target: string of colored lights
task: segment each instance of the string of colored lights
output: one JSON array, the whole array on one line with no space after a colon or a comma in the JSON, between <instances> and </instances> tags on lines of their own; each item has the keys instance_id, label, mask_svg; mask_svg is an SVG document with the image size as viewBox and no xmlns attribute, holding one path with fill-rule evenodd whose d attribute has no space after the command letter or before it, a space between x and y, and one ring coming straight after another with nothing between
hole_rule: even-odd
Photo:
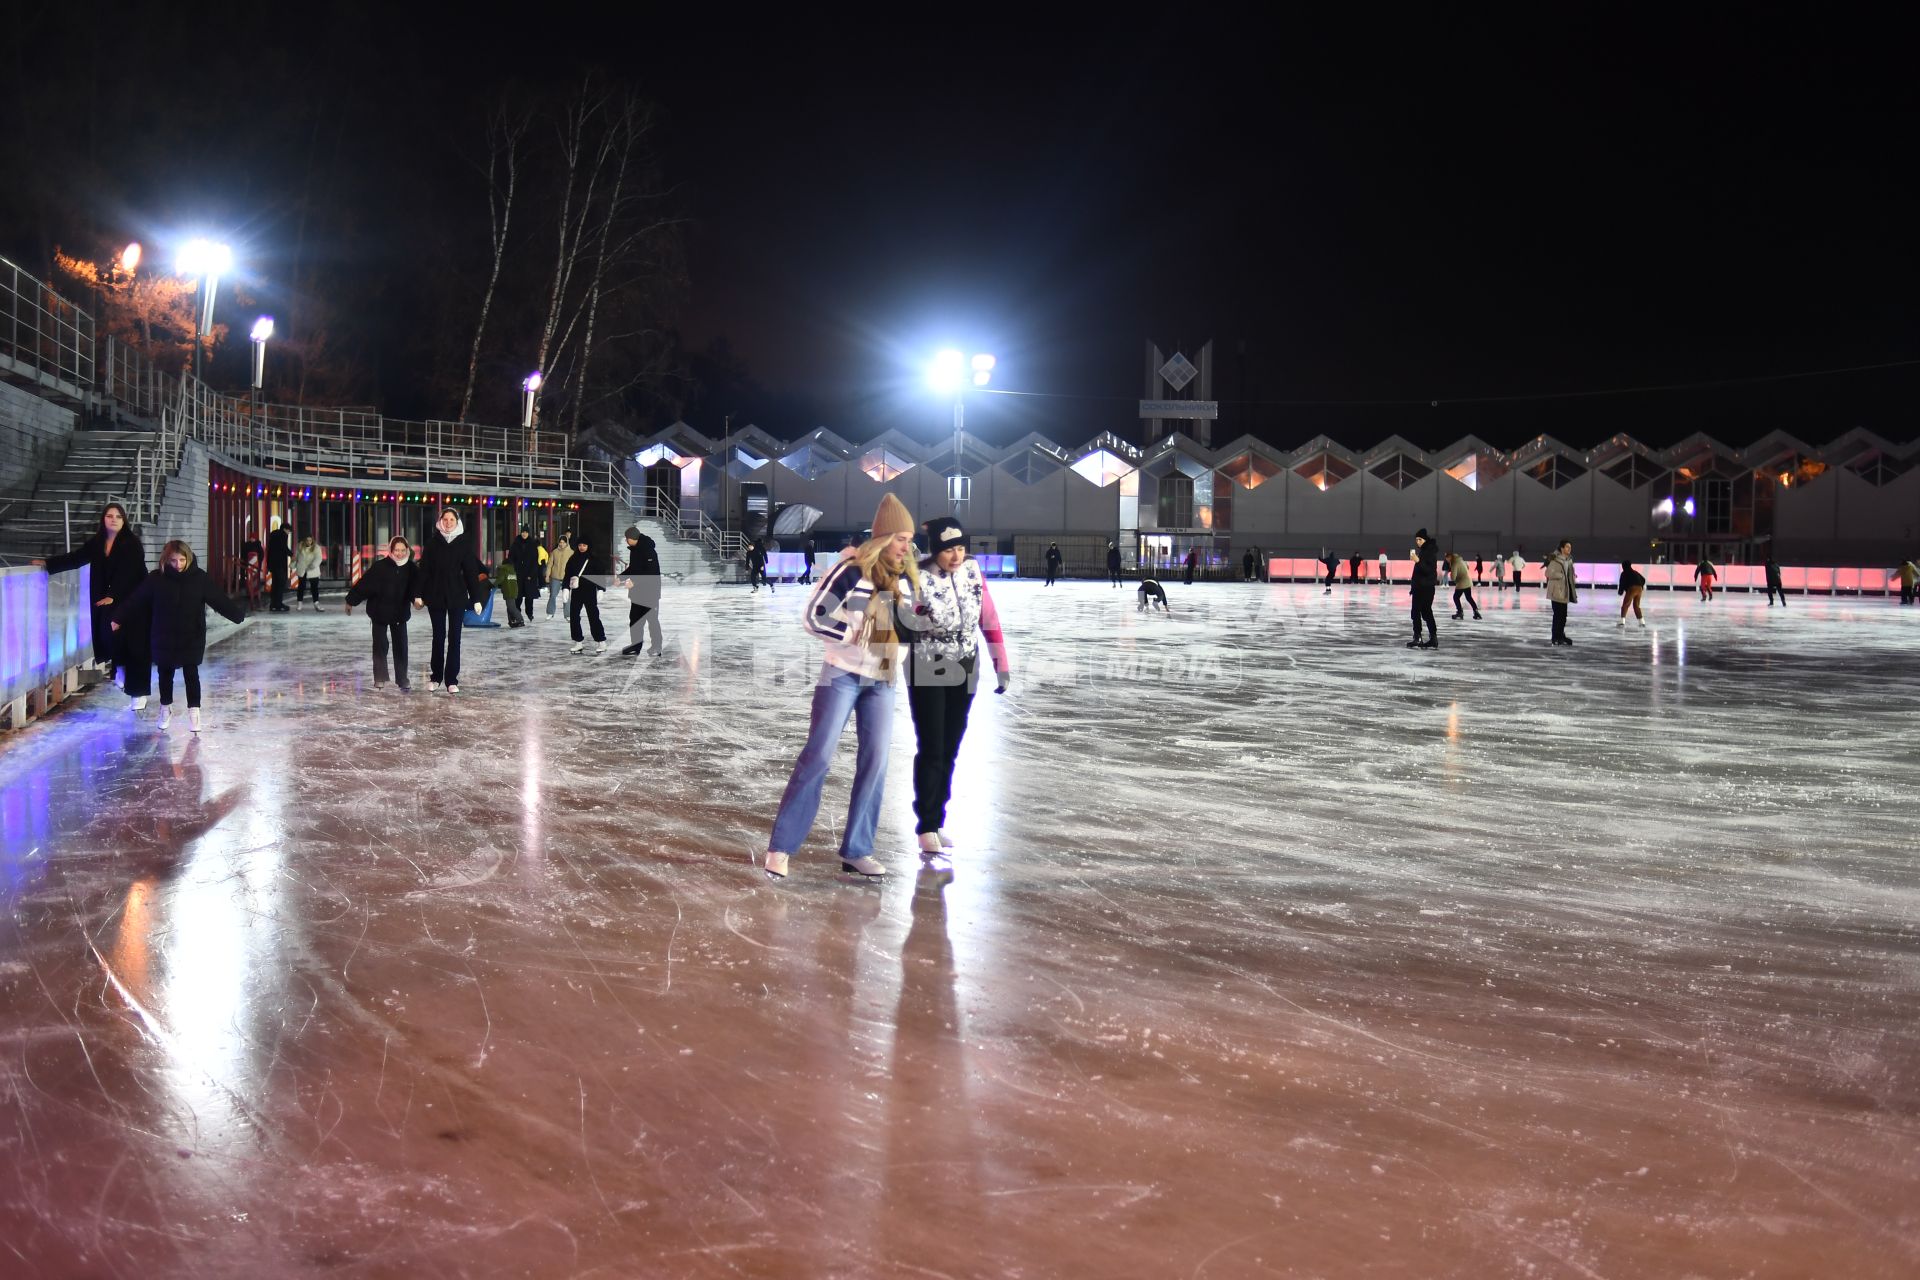
<instances>
[{"instance_id":1,"label":"string of colored lights","mask_svg":"<svg viewBox=\"0 0 1920 1280\"><path fill-rule=\"evenodd\" d=\"M493 495L430 493L411 493L399 491L368 491L360 489L315 489L309 486L293 486L215 481L209 481L209 489L214 492L239 496L290 498L297 501L313 500L317 495L321 500L402 504L407 503L440 503L489 507L513 505L522 508L579 510L580 503L549 499L510 498Z\"/></svg>"}]
</instances>

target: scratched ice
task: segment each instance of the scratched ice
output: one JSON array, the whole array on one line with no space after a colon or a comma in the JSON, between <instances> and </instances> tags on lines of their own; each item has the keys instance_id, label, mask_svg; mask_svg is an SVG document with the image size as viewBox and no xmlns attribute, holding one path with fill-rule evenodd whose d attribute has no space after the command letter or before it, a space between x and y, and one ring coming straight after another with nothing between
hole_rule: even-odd
<instances>
[{"instance_id":1,"label":"scratched ice","mask_svg":"<svg viewBox=\"0 0 1920 1280\"><path fill-rule=\"evenodd\" d=\"M956 782L954 879L914 874L910 723L901 701L881 832L888 884L843 884L832 855L853 755L844 744L815 835L779 887L752 869L803 730L815 650L794 624L802 593L668 591L668 658L570 657L557 625L470 634L460 699L371 689L364 620L331 615L261 618L212 651L204 739L134 721L110 689L7 741L0 764L0 1272L23 1276L1746 1276L1910 1277L1920 1273L1919 758L1920 612L1878 601L1653 598L1648 631L1616 629L1601 595L1574 611L1574 650L1550 649L1543 602L1485 592L1485 621L1443 624L1439 653L1407 652L1398 590L1171 586L1173 617L1138 615L1130 590L996 586L1020 669L1009 697L980 696Z\"/></svg>"}]
</instances>

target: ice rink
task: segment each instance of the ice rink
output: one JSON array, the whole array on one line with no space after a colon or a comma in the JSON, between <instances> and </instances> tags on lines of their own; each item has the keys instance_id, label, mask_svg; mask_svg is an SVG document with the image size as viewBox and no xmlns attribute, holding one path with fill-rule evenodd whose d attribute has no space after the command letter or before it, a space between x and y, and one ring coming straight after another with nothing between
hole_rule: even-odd
<instances>
[{"instance_id":1,"label":"ice rink","mask_svg":"<svg viewBox=\"0 0 1920 1280\"><path fill-rule=\"evenodd\" d=\"M1920 1273L1920 612L1884 600L1649 597L1649 629L1615 629L1613 593L1589 593L1573 613L1573 649L1550 648L1544 599L1481 589L1482 622L1442 620L1439 652L1409 652L1405 588L1169 584L1173 616L1138 615L1131 588L995 584L1017 670L1009 695L980 694L955 783L953 875L915 874L911 723L900 698L880 839L885 885L843 882L833 855L853 760L849 730L813 837L778 886L753 867L802 737L819 648L796 625L804 590L668 589L666 659L570 656L560 623L468 634L461 696L425 693L426 619L412 626L414 695L373 689L362 617L261 615L209 654L206 733L160 732L106 687L0 748L0 1272L10 1276L1153 1277L1911 1277Z\"/></svg>"}]
</instances>

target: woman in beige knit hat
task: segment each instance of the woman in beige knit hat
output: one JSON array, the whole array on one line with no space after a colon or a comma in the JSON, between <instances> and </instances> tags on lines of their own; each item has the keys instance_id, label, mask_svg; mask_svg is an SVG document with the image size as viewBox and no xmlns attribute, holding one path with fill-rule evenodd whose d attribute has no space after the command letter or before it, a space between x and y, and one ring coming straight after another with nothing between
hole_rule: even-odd
<instances>
[{"instance_id":1,"label":"woman in beige knit hat","mask_svg":"<svg viewBox=\"0 0 1920 1280\"><path fill-rule=\"evenodd\" d=\"M886 870L872 855L892 726L896 676L904 655L901 632L907 625L921 583L913 551L914 518L896 496L888 493L877 508L870 538L820 579L803 612L803 627L826 642L823 665L813 693L809 734L785 789L763 863L769 879L785 879L791 857L812 829L830 762L849 717L857 717L858 748L855 774L840 852L842 871L877 881Z\"/></svg>"}]
</instances>

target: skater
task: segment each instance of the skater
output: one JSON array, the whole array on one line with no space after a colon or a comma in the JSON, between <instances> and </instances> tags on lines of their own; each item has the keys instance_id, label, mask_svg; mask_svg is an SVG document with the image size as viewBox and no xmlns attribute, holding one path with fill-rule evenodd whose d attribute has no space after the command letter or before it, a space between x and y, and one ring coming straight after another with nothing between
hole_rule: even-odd
<instances>
[{"instance_id":1,"label":"skater","mask_svg":"<svg viewBox=\"0 0 1920 1280\"><path fill-rule=\"evenodd\" d=\"M319 612L321 553L315 537L308 536L300 540L290 567L290 581L295 590L295 609L308 598L310 593L315 613Z\"/></svg>"},{"instance_id":2,"label":"skater","mask_svg":"<svg viewBox=\"0 0 1920 1280\"><path fill-rule=\"evenodd\" d=\"M527 624L535 621L535 608L544 575L541 564L542 549L528 528L523 527L512 543L508 555L508 560L515 572L516 590L509 603L518 607L509 609L510 620L518 613Z\"/></svg>"},{"instance_id":3,"label":"skater","mask_svg":"<svg viewBox=\"0 0 1920 1280\"><path fill-rule=\"evenodd\" d=\"M289 576L292 545L290 532L284 528L281 517L276 515L270 518L270 531L266 549L267 569L271 582L270 611L277 613L290 612L289 608L282 603Z\"/></svg>"},{"instance_id":4,"label":"skater","mask_svg":"<svg viewBox=\"0 0 1920 1280\"><path fill-rule=\"evenodd\" d=\"M1255 563L1255 581L1270 582L1270 565L1261 547L1256 545L1252 550Z\"/></svg>"},{"instance_id":5,"label":"skater","mask_svg":"<svg viewBox=\"0 0 1920 1280\"><path fill-rule=\"evenodd\" d=\"M1115 543L1110 541L1108 547L1106 557L1106 565L1111 584L1116 589L1121 585L1121 555Z\"/></svg>"},{"instance_id":6,"label":"skater","mask_svg":"<svg viewBox=\"0 0 1920 1280\"><path fill-rule=\"evenodd\" d=\"M1355 553L1350 558L1348 563L1350 584L1358 584L1364 581L1364 562L1361 555Z\"/></svg>"},{"instance_id":7,"label":"skater","mask_svg":"<svg viewBox=\"0 0 1920 1280\"><path fill-rule=\"evenodd\" d=\"M547 595L546 616L550 619L555 618L561 594L565 589L567 564L572 555L572 538L570 532L562 535L548 552L546 577Z\"/></svg>"},{"instance_id":8,"label":"skater","mask_svg":"<svg viewBox=\"0 0 1920 1280\"><path fill-rule=\"evenodd\" d=\"M1414 560L1410 584L1411 606L1414 638L1406 648L1438 649L1437 625L1433 612L1433 603L1438 581L1437 545L1423 527L1416 532L1414 540ZM1423 622L1427 639L1422 639Z\"/></svg>"},{"instance_id":9,"label":"skater","mask_svg":"<svg viewBox=\"0 0 1920 1280\"><path fill-rule=\"evenodd\" d=\"M823 664L813 692L808 736L783 793L764 858L764 872L773 881L786 878L790 860L813 826L829 766L848 719L857 718L858 753L840 849L842 871L875 880L885 876L885 867L871 855L881 805L891 730L902 630L921 585L913 554L913 519L896 495L886 494L876 511L870 538L823 575L802 612L804 628L826 642Z\"/></svg>"},{"instance_id":10,"label":"skater","mask_svg":"<svg viewBox=\"0 0 1920 1280\"><path fill-rule=\"evenodd\" d=\"M1777 594L1781 608L1785 606L1786 599L1781 570L1777 562L1773 551L1769 549L1764 568L1766 589L1769 607L1773 607Z\"/></svg>"},{"instance_id":11,"label":"skater","mask_svg":"<svg viewBox=\"0 0 1920 1280\"><path fill-rule=\"evenodd\" d=\"M802 550L803 562L803 571L798 581L800 585L809 585L813 582L816 559L815 542L809 538L804 541Z\"/></svg>"},{"instance_id":12,"label":"skater","mask_svg":"<svg viewBox=\"0 0 1920 1280\"><path fill-rule=\"evenodd\" d=\"M265 570L265 548L258 538L250 537L241 543L239 587L246 593L249 611L258 609L261 603Z\"/></svg>"},{"instance_id":13,"label":"skater","mask_svg":"<svg viewBox=\"0 0 1920 1280\"><path fill-rule=\"evenodd\" d=\"M607 566L592 548L586 534L575 534L575 555L569 560L570 617L572 645L570 652L578 654L585 649L585 634L580 620L584 611L589 620L592 636L596 644L595 655L605 653L606 637L598 606L598 597L608 577Z\"/></svg>"},{"instance_id":14,"label":"skater","mask_svg":"<svg viewBox=\"0 0 1920 1280\"><path fill-rule=\"evenodd\" d=\"M1703 556L1695 567L1695 577L1701 600L1709 602L1714 598L1714 585L1718 569L1708 557Z\"/></svg>"},{"instance_id":15,"label":"skater","mask_svg":"<svg viewBox=\"0 0 1920 1280\"><path fill-rule=\"evenodd\" d=\"M407 627L413 612L412 601L422 593L417 581L419 570L406 537L397 535L390 540L385 558L375 561L347 591L345 611L350 616L354 607L364 602L371 625L374 687L379 690L389 681L389 652L391 648L393 682L402 693L411 693L408 658Z\"/></svg>"},{"instance_id":16,"label":"skater","mask_svg":"<svg viewBox=\"0 0 1920 1280\"><path fill-rule=\"evenodd\" d=\"M1484 585L1484 558L1477 554L1473 569L1473 581L1476 586Z\"/></svg>"},{"instance_id":17,"label":"skater","mask_svg":"<svg viewBox=\"0 0 1920 1280\"><path fill-rule=\"evenodd\" d=\"M1566 636L1566 625L1569 605L1577 602L1577 585L1575 567L1571 558L1572 542L1563 539L1548 559L1545 572L1546 588L1552 611L1552 644L1570 646L1574 643Z\"/></svg>"},{"instance_id":18,"label":"skater","mask_svg":"<svg viewBox=\"0 0 1920 1280\"><path fill-rule=\"evenodd\" d=\"M1050 543L1045 556L1046 576L1044 585L1049 586L1054 585L1061 568L1063 558L1057 543Z\"/></svg>"},{"instance_id":19,"label":"skater","mask_svg":"<svg viewBox=\"0 0 1920 1280\"><path fill-rule=\"evenodd\" d=\"M748 548L747 559L753 593L757 593L761 584L765 582L771 594L773 590L773 583L766 578L766 568L768 557L765 540L755 539Z\"/></svg>"},{"instance_id":20,"label":"skater","mask_svg":"<svg viewBox=\"0 0 1920 1280\"><path fill-rule=\"evenodd\" d=\"M965 529L953 517L939 517L926 523L929 555L920 561L920 588L914 608L916 627L909 635L907 690L917 746L914 768L916 836L923 859L942 857L955 846L944 826L954 767L979 677L979 638L984 637L996 677L996 693L1005 694L1010 684L1010 665L997 611L978 563L967 557Z\"/></svg>"},{"instance_id":21,"label":"skater","mask_svg":"<svg viewBox=\"0 0 1920 1280\"><path fill-rule=\"evenodd\" d=\"M1916 595L1916 584L1920 582L1920 567L1913 558L1908 558L1894 571L1901 586L1901 595L1900 604L1911 605L1915 603Z\"/></svg>"},{"instance_id":22,"label":"skater","mask_svg":"<svg viewBox=\"0 0 1920 1280\"><path fill-rule=\"evenodd\" d=\"M458 695L464 614L470 605L477 607L491 593L491 585L477 555L472 536L466 532L458 513L449 506L439 514L436 531L428 535L420 548L414 607L428 609L432 630L429 675L429 692L437 691L444 684L447 694Z\"/></svg>"},{"instance_id":23,"label":"skater","mask_svg":"<svg viewBox=\"0 0 1920 1280\"><path fill-rule=\"evenodd\" d=\"M1513 588L1517 594L1520 590L1526 562L1521 550L1517 547L1508 558L1507 564L1510 571Z\"/></svg>"},{"instance_id":24,"label":"skater","mask_svg":"<svg viewBox=\"0 0 1920 1280\"><path fill-rule=\"evenodd\" d=\"M1137 594L1138 601L1137 612L1149 611L1150 607L1156 604L1161 611L1170 614L1171 610L1163 587L1154 577L1143 578Z\"/></svg>"},{"instance_id":25,"label":"skater","mask_svg":"<svg viewBox=\"0 0 1920 1280\"><path fill-rule=\"evenodd\" d=\"M1189 586L1193 584L1195 573L1198 566L1199 559L1197 547L1189 549L1184 561L1184 571L1183 584Z\"/></svg>"},{"instance_id":26,"label":"skater","mask_svg":"<svg viewBox=\"0 0 1920 1280\"><path fill-rule=\"evenodd\" d=\"M1250 549L1242 555L1243 580L1253 581L1255 562L1253 553Z\"/></svg>"},{"instance_id":27,"label":"skater","mask_svg":"<svg viewBox=\"0 0 1920 1280\"><path fill-rule=\"evenodd\" d=\"M1329 549L1324 548L1319 562L1326 568L1326 575L1323 594L1330 595L1334 584L1338 565L1338 556Z\"/></svg>"},{"instance_id":28,"label":"skater","mask_svg":"<svg viewBox=\"0 0 1920 1280\"><path fill-rule=\"evenodd\" d=\"M185 542L177 540L166 543L161 556L162 569L147 576L128 599L116 608L112 628L119 631L130 623L144 622L153 663L159 668L160 729L170 725L176 670L183 676L191 731L197 735L202 729L199 665L204 658L206 634L205 609L210 608L237 624L245 621L245 613L194 561L193 553Z\"/></svg>"},{"instance_id":29,"label":"skater","mask_svg":"<svg viewBox=\"0 0 1920 1280\"><path fill-rule=\"evenodd\" d=\"M1378 554L1378 564L1379 582L1383 584L1389 582L1390 570L1390 560L1383 547Z\"/></svg>"},{"instance_id":30,"label":"skater","mask_svg":"<svg viewBox=\"0 0 1920 1280\"><path fill-rule=\"evenodd\" d=\"M1482 615L1473 596L1473 580L1463 556L1452 552L1449 557L1449 567L1453 591L1453 620L1463 620L1462 603L1473 609L1473 620L1482 620Z\"/></svg>"},{"instance_id":31,"label":"skater","mask_svg":"<svg viewBox=\"0 0 1920 1280\"><path fill-rule=\"evenodd\" d=\"M1646 626L1641 606L1646 584L1646 577L1638 571L1631 562L1622 561L1617 591L1622 598L1617 627L1626 627L1627 613L1631 611L1643 630Z\"/></svg>"},{"instance_id":32,"label":"skater","mask_svg":"<svg viewBox=\"0 0 1920 1280\"><path fill-rule=\"evenodd\" d=\"M636 656L643 650L642 623L651 639L651 656L660 657L663 651L663 640L659 612L661 592L661 566L654 541L636 527L628 527L624 536L628 551L620 582L629 592L630 607L627 644L620 652L625 656Z\"/></svg>"},{"instance_id":33,"label":"skater","mask_svg":"<svg viewBox=\"0 0 1920 1280\"><path fill-rule=\"evenodd\" d=\"M142 543L130 526L125 510L119 503L107 503L101 513L99 527L80 547L58 556L30 561L33 566L44 568L50 576L88 565L92 634L96 669L109 675L117 664L122 673L122 686L136 711L144 709L150 692L151 666L146 631L131 623L116 633L112 625L114 610L148 577Z\"/></svg>"}]
</instances>

